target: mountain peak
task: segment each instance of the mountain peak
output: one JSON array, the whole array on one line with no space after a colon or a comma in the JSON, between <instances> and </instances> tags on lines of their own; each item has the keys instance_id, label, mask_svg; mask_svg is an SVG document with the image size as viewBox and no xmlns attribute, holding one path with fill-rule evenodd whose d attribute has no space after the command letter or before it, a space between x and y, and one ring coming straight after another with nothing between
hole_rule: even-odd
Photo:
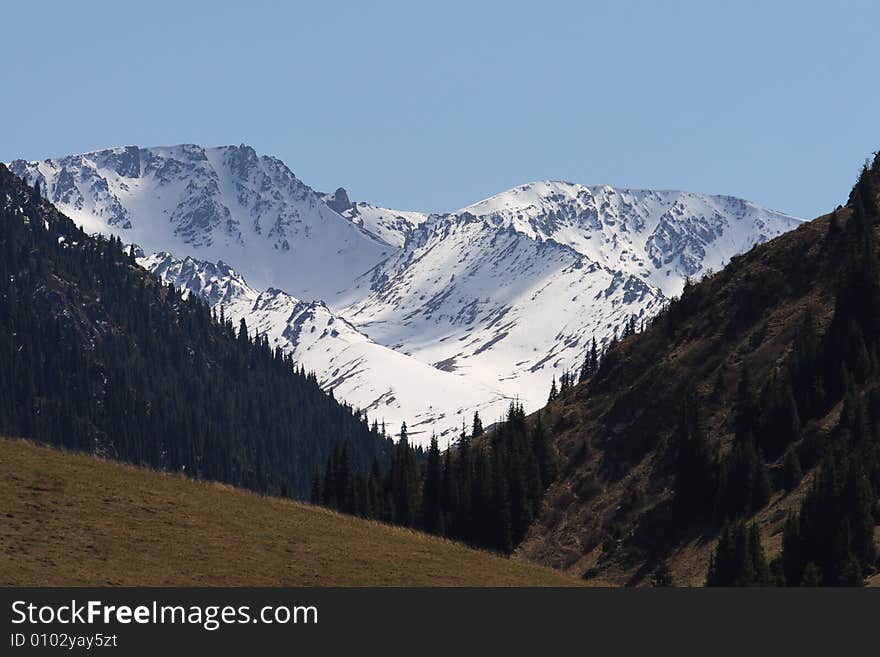
<instances>
[{"instance_id":1,"label":"mountain peak","mask_svg":"<svg viewBox=\"0 0 880 657\"><path fill-rule=\"evenodd\" d=\"M342 214L353 207L349 199L347 192L343 187L339 187L332 196L328 195L325 195L325 202L332 209L340 214Z\"/></svg>"},{"instance_id":2,"label":"mountain peak","mask_svg":"<svg viewBox=\"0 0 880 657\"><path fill-rule=\"evenodd\" d=\"M334 300L354 279L392 253L393 247L332 210L279 159L261 155L245 144L206 148L193 144L159 147L120 147L38 162L14 161L11 170L29 182L39 180L45 196L90 233L118 234L124 242L140 244L146 252L166 251L195 255L204 260L233 262L251 280L260 286L278 285L302 298Z\"/></svg>"},{"instance_id":3,"label":"mountain peak","mask_svg":"<svg viewBox=\"0 0 880 657\"><path fill-rule=\"evenodd\" d=\"M608 185L589 186L563 181L543 180L520 185L466 207L453 215L471 221L476 218L494 227L512 229L536 240L551 241L570 247L590 259L607 267L636 275L658 288L668 297L678 294L686 277L696 277L706 271L720 269L731 255L797 226L802 221L782 213L765 209L739 198L670 190L616 189Z\"/></svg>"}]
</instances>

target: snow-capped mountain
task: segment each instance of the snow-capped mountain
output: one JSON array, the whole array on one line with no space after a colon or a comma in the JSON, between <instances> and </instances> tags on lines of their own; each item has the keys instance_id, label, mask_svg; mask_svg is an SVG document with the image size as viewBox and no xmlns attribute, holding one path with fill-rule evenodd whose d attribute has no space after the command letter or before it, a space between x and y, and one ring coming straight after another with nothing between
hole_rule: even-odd
<instances>
[{"instance_id":1,"label":"snow-capped mountain","mask_svg":"<svg viewBox=\"0 0 880 657\"><path fill-rule=\"evenodd\" d=\"M370 418L386 422L388 433L396 434L401 422L406 421L413 439L422 442L430 438L432 429L444 436L476 411L491 418L510 403L498 390L436 368L376 343L319 301L304 302L276 288L260 291L250 287L242 276L224 262L210 263L187 257L179 259L166 251L145 256L139 252L138 262L167 283L172 283L186 294L196 294L208 300L217 312L221 311L235 323L244 317L250 330L266 336L271 344L288 352L309 371L314 371L322 387L333 390L337 398L350 401L367 412Z\"/></svg>"},{"instance_id":2,"label":"snow-capped mountain","mask_svg":"<svg viewBox=\"0 0 880 657\"><path fill-rule=\"evenodd\" d=\"M279 286L304 299L320 299L330 302L355 279L396 250L328 207L317 193L299 180L279 159L258 155L246 145L206 148L191 144L164 148L123 147L37 162L12 161L11 171L31 182L40 181L45 196L89 232L117 233L125 242L138 244L147 252L163 251L196 255L202 260L232 262L252 283L261 287Z\"/></svg>"},{"instance_id":3,"label":"snow-capped mountain","mask_svg":"<svg viewBox=\"0 0 880 657\"><path fill-rule=\"evenodd\" d=\"M731 257L797 226L800 220L731 196L714 196L675 191L616 189L606 185L592 187L559 181L541 181L517 187L472 205L457 213L473 215L496 227L513 227L516 231L538 240L551 240L570 247L597 263L638 277L661 290L667 297L680 294L686 277L694 278L723 267Z\"/></svg>"},{"instance_id":4,"label":"snow-capped mountain","mask_svg":"<svg viewBox=\"0 0 880 657\"><path fill-rule=\"evenodd\" d=\"M391 210L349 200L344 188L322 195L303 183L278 159L258 155L247 146L212 148L178 146L167 148L120 148L40 162L13 161L11 169L31 182L39 180L46 196L90 231L113 233L153 254L142 263L174 284L201 295L289 351L337 395L396 428L403 420L429 434L450 432L477 408L487 423L497 419L512 398L518 397L529 412L544 404L552 377L579 365L592 337L605 343L631 318L649 318L682 289L685 279L722 268L730 257L798 225L801 221L736 198L671 191L631 190L548 181L519 186L453 213L436 215Z\"/></svg>"},{"instance_id":5,"label":"snow-capped mountain","mask_svg":"<svg viewBox=\"0 0 880 657\"><path fill-rule=\"evenodd\" d=\"M392 210L372 205L365 202L351 202L345 189L340 187L333 195L325 194L321 196L328 206L355 224L364 229L384 242L395 247L402 247L408 235L419 225L426 221L428 215L420 212Z\"/></svg>"},{"instance_id":6,"label":"snow-capped mountain","mask_svg":"<svg viewBox=\"0 0 880 657\"><path fill-rule=\"evenodd\" d=\"M798 225L799 220L729 197L662 191L619 190L557 182L538 182L513 189L452 214L432 217L415 228L400 252L355 285L363 298L340 312L351 322L380 343L476 381L499 387L506 396L518 395L528 410L544 404L552 376L579 364L594 335L601 344L620 331L629 318L646 319L661 309L670 296L680 293L686 277L696 277L724 265L731 256Z\"/></svg>"}]
</instances>

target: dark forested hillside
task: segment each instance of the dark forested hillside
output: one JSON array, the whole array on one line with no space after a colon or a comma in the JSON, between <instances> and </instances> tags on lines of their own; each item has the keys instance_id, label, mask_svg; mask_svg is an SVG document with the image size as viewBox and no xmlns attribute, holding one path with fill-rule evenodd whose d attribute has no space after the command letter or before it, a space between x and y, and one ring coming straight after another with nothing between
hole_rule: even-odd
<instances>
[{"instance_id":1,"label":"dark forested hillside","mask_svg":"<svg viewBox=\"0 0 880 657\"><path fill-rule=\"evenodd\" d=\"M471 545L508 553L519 543L536 515L543 493L556 475L555 461L548 448L546 436L539 417L528 427L522 404L511 403L505 419L495 424L490 432L485 434L479 414L475 414L470 432L463 426L457 443L442 454L434 436L426 453L409 446L405 424L401 430L401 440L395 445L389 470L383 471L376 463L368 474L355 472L343 447L338 449L328 461L323 477L316 475L311 498L313 502L346 512L393 523L456 539Z\"/></svg>"},{"instance_id":2,"label":"dark forested hillside","mask_svg":"<svg viewBox=\"0 0 880 657\"><path fill-rule=\"evenodd\" d=\"M89 237L0 163L0 434L26 437L136 463L270 492L306 497L316 468L322 466L338 444L344 444L354 468L366 472L375 460L384 464L390 456L390 441L368 427L367 419L320 390L317 382L259 336L250 335L244 323L234 327L195 298L186 299L135 265L118 240Z\"/></svg>"},{"instance_id":3,"label":"dark forested hillside","mask_svg":"<svg viewBox=\"0 0 880 657\"><path fill-rule=\"evenodd\" d=\"M880 264L878 247L880 156L863 169L846 206L733 259L722 272L692 285L642 332L627 336L605 353L596 371L561 393L542 414L558 453L561 475L548 491L539 514L518 551L543 563L622 584L647 583L825 585L859 584L876 575L880 480Z\"/></svg>"}]
</instances>

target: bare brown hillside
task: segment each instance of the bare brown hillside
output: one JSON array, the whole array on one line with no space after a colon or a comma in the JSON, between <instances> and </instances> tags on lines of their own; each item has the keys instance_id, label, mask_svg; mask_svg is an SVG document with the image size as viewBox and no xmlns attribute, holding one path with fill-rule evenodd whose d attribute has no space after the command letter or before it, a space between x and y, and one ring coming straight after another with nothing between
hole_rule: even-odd
<instances>
[{"instance_id":1,"label":"bare brown hillside","mask_svg":"<svg viewBox=\"0 0 880 657\"><path fill-rule=\"evenodd\" d=\"M660 559L667 559L676 584L701 585L705 580L709 557L717 537L717 527L704 521L683 525L672 514L674 452L669 441L679 421L679 411L685 398L692 395L699 402L702 423L717 458L729 450L734 434L733 417L738 384L744 367L759 384L780 371L808 309L820 334L834 314L840 259L833 235L846 227L853 209L846 207L821 217L735 258L723 271L686 288L682 298L645 330L618 343L593 379L578 385L542 411L545 424L552 429L562 474L547 492L540 514L517 551L520 556L576 574L624 585L646 584ZM788 511L796 511L815 473L810 467L798 487L787 492L780 488L783 465L781 456L769 459L767 466L773 488L769 503L752 516L760 525L766 555L771 559L780 553L782 525ZM820 418L813 418L801 428L800 439L818 444L837 425L840 403ZM871 173L880 177L879 157Z\"/></svg>"}]
</instances>

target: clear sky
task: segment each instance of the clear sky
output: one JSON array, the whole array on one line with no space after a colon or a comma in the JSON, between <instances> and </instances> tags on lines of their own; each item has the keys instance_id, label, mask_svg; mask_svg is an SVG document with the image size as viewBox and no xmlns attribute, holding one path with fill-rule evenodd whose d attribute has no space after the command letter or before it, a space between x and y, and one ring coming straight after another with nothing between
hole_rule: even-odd
<instances>
[{"instance_id":1,"label":"clear sky","mask_svg":"<svg viewBox=\"0 0 880 657\"><path fill-rule=\"evenodd\" d=\"M843 202L863 160L880 146L879 2L871 2L512 2L339 2L312 0L308 2L56 2L12 0L0 9L0 74L0 160L56 156L116 145L245 144L283 159L308 185L327 192L344 185L353 198L400 209L452 210L520 183L546 178L634 187L671 188L738 195L809 219Z\"/></svg>"}]
</instances>

